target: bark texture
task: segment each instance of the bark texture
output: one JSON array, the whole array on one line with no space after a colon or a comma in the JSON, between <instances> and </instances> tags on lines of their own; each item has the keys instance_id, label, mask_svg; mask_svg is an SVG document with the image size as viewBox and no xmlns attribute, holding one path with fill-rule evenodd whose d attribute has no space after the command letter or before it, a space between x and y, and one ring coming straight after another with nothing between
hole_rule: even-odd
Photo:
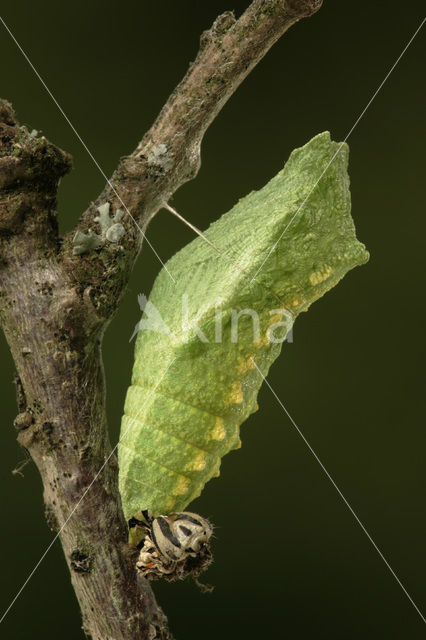
<instances>
[{"instance_id":1,"label":"bark texture","mask_svg":"<svg viewBox=\"0 0 426 640\"><path fill-rule=\"evenodd\" d=\"M255 0L237 22L231 12L219 16L210 30L202 34L198 56L133 154L122 159L104 191L82 216L75 231L64 239L58 236L55 206L58 181L71 169L71 157L44 138L31 135L25 127L20 127L10 104L0 100L0 319L17 368L18 404L19 413L15 421L19 442L29 451L43 479L47 523L52 530L58 532L71 573L72 582L82 610L84 631L95 640L149 640L171 638L165 617L156 602L149 583L137 579L134 568L135 557L127 542L127 534L118 491L116 458L111 454L105 410L105 388L101 352L102 335L121 299L143 240L142 232L156 212L184 182L196 176L200 163L200 147L204 132L233 92L278 38L294 23L318 10L322 0ZM96 207L107 204L105 211L103 219Z\"/></svg>"}]
</instances>

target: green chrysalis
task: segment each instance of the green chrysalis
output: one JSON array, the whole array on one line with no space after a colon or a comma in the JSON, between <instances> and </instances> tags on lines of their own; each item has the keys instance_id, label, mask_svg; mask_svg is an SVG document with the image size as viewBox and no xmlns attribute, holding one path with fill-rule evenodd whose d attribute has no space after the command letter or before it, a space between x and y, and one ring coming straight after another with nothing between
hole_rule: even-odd
<instances>
[{"instance_id":1,"label":"green chrysalis","mask_svg":"<svg viewBox=\"0 0 426 640\"><path fill-rule=\"evenodd\" d=\"M363 245L357 241L350 213L349 177L347 173L348 147L331 141L327 131L293 152L283 170L259 191L250 193L210 227L204 235L224 253L218 254L201 238L195 239L168 261L167 268L176 281L175 285L164 268L157 277L148 304L160 314L163 323L158 331L147 329L139 332L136 343L132 383L127 392L119 446L120 488L125 516L129 518L142 509L151 509L154 515L183 510L200 492L209 479L218 475L222 456L239 446L239 427L256 408L256 399L262 380L281 351L282 342L297 315L331 288L352 268L367 261L368 255Z\"/></svg>"}]
</instances>

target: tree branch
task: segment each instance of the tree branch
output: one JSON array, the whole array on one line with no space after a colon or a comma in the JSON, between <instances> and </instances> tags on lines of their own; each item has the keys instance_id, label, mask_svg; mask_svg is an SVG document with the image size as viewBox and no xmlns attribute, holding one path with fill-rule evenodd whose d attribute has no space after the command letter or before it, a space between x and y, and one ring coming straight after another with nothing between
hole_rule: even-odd
<instances>
[{"instance_id":1,"label":"tree branch","mask_svg":"<svg viewBox=\"0 0 426 640\"><path fill-rule=\"evenodd\" d=\"M230 12L219 17L211 29L202 35L200 53L133 154L122 160L105 190L83 215L75 232L63 241L58 236L55 212L57 183L71 168L71 157L43 138L19 125L10 104L0 100L0 320L13 355L18 375L19 414L15 421L19 442L29 451L43 479L47 524L59 534L83 616L84 631L95 640L142 640L171 637L163 614L147 582L136 580L133 554L126 542L127 534L118 491L116 458L112 454L107 432L104 375L101 356L101 341L106 325L119 303L143 239L131 216L143 230L155 213L183 183L196 175L200 162L200 143L208 126L244 78L278 38L300 18L317 11L322 0L256 0L237 22Z\"/></svg>"},{"instance_id":2,"label":"tree branch","mask_svg":"<svg viewBox=\"0 0 426 640\"><path fill-rule=\"evenodd\" d=\"M320 8L323 0L255 0L237 22L232 12L227 12L218 17L211 28L201 35L199 53L184 78L171 95L153 125L131 155L123 158L103 192L81 217L77 230L84 233L96 226L95 219L98 215L97 207L107 202L111 203L111 211L124 210L125 214L122 220L126 233L120 241L123 250L120 256L122 280L116 270L112 273L105 269L103 260L96 262L72 258L72 233L67 239L64 250L64 259L69 262L73 276L83 287L94 286L93 300L101 315L109 316L119 302L121 294L141 246L142 236L140 229L144 231L155 214L180 186L197 175L200 165L200 146L205 132L224 105L244 79L278 39L294 24L303 17L309 16ZM108 255L116 252L116 247L107 242L101 252Z\"/></svg>"}]
</instances>

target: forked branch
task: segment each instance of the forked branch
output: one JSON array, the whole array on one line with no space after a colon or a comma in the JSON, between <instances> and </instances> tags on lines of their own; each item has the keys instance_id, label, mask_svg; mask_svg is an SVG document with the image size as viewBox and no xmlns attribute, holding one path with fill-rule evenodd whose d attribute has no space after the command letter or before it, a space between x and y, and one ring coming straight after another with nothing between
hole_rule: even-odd
<instances>
[{"instance_id":1,"label":"forked branch","mask_svg":"<svg viewBox=\"0 0 426 640\"><path fill-rule=\"evenodd\" d=\"M196 175L200 164L200 147L204 132L237 87L278 38L294 23L318 10L322 0L255 0L238 21L231 13L224 13L202 37L198 56L133 154L121 160L105 190L82 216L75 231L64 239L59 238L56 221L56 192L59 179L71 169L71 157L43 138L19 125L10 104L0 100L0 320L16 364L19 395L18 415L15 421L19 442L29 451L40 472L43 482L47 521L61 541L83 617L83 630L95 640L151 640L170 637L166 621L147 582L135 579L134 558L126 542L127 534L117 486L117 464L109 443L105 407L104 378L100 349L103 332L119 303L142 243L142 234L153 215L183 183Z\"/></svg>"}]
</instances>

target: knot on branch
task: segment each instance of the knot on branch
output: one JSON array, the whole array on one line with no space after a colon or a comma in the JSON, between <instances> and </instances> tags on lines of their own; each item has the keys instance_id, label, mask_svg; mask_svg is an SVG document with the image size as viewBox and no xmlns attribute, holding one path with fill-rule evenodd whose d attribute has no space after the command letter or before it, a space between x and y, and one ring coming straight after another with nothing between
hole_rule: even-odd
<instances>
[{"instance_id":1,"label":"knot on branch","mask_svg":"<svg viewBox=\"0 0 426 640\"><path fill-rule=\"evenodd\" d=\"M71 156L48 141L44 136L38 138L38 132L34 130L30 133L25 126L8 125L4 122L0 122L0 189L9 189L18 186L22 189L22 183L27 183L38 190L52 191L56 189L59 178L69 172L72 167L72 161Z\"/></svg>"},{"instance_id":2,"label":"knot on branch","mask_svg":"<svg viewBox=\"0 0 426 640\"><path fill-rule=\"evenodd\" d=\"M28 411L24 411L24 412L18 414L14 420L14 424L15 428L19 431L24 430L31 426L31 424L34 422L34 418L32 414Z\"/></svg>"},{"instance_id":3,"label":"knot on branch","mask_svg":"<svg viewBox=\"0 0 426 640\"><path fill-rule=\"evenodd\" d=\"M87 553L76 548L71 554L70 559L70 565L74 572L79 573L90 573L92 569L93 562L93 558Z\"/></svg>"},{"instance_id":4,"label":"knot on branch","mask_svg":"<svg viewBox=\"0 0 426 640\"><path fill-rule=\"evenodd\" d=\"M227 11L217 17L210 29L203 32L200 37L200 49L202 50L207 46L213 41L218 42L231 27L235 24L236 20L234 13L231 11Z\"/></svg>"},{"instance_id":5,"label":"knot on branch","mask_svg":"<svg viewBox=\"0 0 426 640\"><path fill-rule=\"evenodd\" d=\"M7 101L3 99L0 99L0 123L6 124L12 126L16 124L16 118L13 109L12 105Z\"/></svg>"},{"instance_id":6,"label":"knot on branch","mask_svg":"<svg viewBox=\"0 0 426 640\"><path fill-rule=\"evenodd\" d=\"M19 126L10 103L0 99L0 230L10 230L18 224L26 211L38 206L44 208L49 207L56 195L56 191L59 179L71 169L72 165L71 156L51 143L43 136L39 137L38 132L34 130L30 132L25 126Z\"/></svg>"},{"instance_id":7,"label":"knot on branch","mask_svg":"<svg viewBox=\"0 0 426 640\"><path fill-rule=\"evenodd\" d=\"M289 11L299 18L308 17L312 15L318 11L322 5L323 0L287 0L286 4Z\"/></svg>"}]
</instances>

